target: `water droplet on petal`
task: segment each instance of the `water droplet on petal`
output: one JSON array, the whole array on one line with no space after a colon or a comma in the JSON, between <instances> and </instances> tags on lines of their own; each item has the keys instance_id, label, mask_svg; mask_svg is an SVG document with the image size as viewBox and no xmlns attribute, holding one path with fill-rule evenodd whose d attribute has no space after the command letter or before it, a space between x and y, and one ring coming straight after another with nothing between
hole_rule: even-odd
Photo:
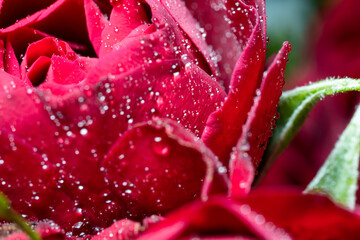
<instances>
[{"instance_id":1,"label":"water droplet on petal","mask_svg":"<svg viewBox=\"0 0 360 240\"><path fill-rule=\"evenodd\" d=\"M155 137L153 142L152 146L154 153L160 156L164 156L162 157L168 156L170 152L170 148L167 142L162 139L162 137Z\"/></svg>"}]
</instances>

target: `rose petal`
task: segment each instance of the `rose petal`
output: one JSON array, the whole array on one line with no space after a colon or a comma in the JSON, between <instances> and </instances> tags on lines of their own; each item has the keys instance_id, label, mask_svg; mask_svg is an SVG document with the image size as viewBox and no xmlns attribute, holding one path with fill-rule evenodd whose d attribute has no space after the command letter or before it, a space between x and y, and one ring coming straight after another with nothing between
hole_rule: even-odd
<instances>
[{"instance_id":1,"label":"rose petal","mask_svg":"<svg viewBox=\"0 0 360 240\"><path fill-rule=\"evenodd\" d=\"M5 48L4 43L0 38L0 69L3 70L4 70L4 62Z\"/></svg>"},{"instance_id":2,"label":"rose petal","mask_svg":"<svg viewBox=\"0 0 360 240\"><path fill-rule=\"evenodd\" d=\"M101 36L104 29L108 22L107 20L93 0L84 0L84 7L85 11L87 28L90 40L97 55L99 55L100 48L102 43L100 42L102 41Z\"/></svg>"},{"instance_id":3,"label":"rose petal","mask_svg":"<svg viewBox=\"0 0 360 240\"><path fill-rule=\"evenodd\" d=\"M77 85L84 80L86 73L92 69L96 64L98 60L97 58L81 57L77 58L75 61L71 61L65 58L59 57L54 55L51 60L51 64L48 71L44 82L43 82L37 87L40 89L49 90L53 94L59 96L65 95L71 92L78 87Z\"/></svg>"},{"instance_id":4,"label":"rose petal","mask_svg":"<svg viewBox=\"0 0 360 240\"><path fill-rule=\"evenodd\" d=\"M46 218L55 220L62 225L70 226L81 219L76 212L74 203L62 190L58 188L59 182L62 179L61 172L57 171L56 167L47 161L46 156L41 156L32 146L27 144L18 137L15 133L11 133L5 130L1 129L0 140L1 144L0 157L0 169L1 173L0 182L0 191L7 195L12 202L14 209L26 215L28 220L35 221ZM27 166L20 169L19 166Z\"/></svg>"},{"instance_id":5,"label":"rose petal","mask_svg":"<svg viewBox=\"0 0 360 240\"><path fill-rule=\"evenodd\" d=\"M95 236L90 239L93 240L101 240L105 239L110 240L118 240L133 239L139 234L141 226L140 223L132 221L127 219L123 219L123 220L118 221Z\"/></svg>"},{"instance_id":6,"label":"rose petal","mask_svg":"<svg viewBox=\"0 0 360 240\"><path fill-rule=\"evenodd\" d=\"M15 88L10 88L10 90L4 93L0 92L0 129L15 133L21 139L25 140L28 144L33 146L41 152L48 147L51 146L55 149L56 144L55 136L53 135L57 130L55 125L51 119L43 104L41 104L42 100L36 92L35 94L35 89L29 88L24 88L20 85Z\"/></svg>"},{"instance_id":7,"label":"rose petal","mask_svg":"<svg viewBox=\"0 0 360 240\"><path fill-rule=\"evenodd\" d=\"M34 85L38 85L43 82L47 73L49 67L51 63L51 59L53 55L56 55L71 59L73 60L77 58L75 53L66 42L60 41L56 39L51 37L47 37L33 43L29 45L25 54L24 59L21 64L21 74L23 78L29 78ZM32 73L33 70L36 73Z\"/></svg>"},{"instance_id":8,"label":"rose petal","mask_svg":"<svg viewBox=\"0 0 360 240\"><path fill-rule=\"evenodd\" d=\"M206 42L213 47L219 59L218 64L220 72L220 80L228 91L231 75L237 61L241 53L245 48L251 36L254 26L253 14L248 12L248 4L257 7L259 14L262 19L265 19L265 14L262 0L254 2L255 1L232 1L212 0L208 1L196 0L185 0L186 5L194 17L205 31L206 35ZM266 36L265 29L265 21L262 21L263 36Z\"/></svg>"},{"instance_id":9,"label":"rose petal","mask_svg":"<svg viewBox=\"0 0 360 240\"><path fill-rule=\"evenodd\" d=\"M72 200L77 202L77 206L69 209L75 211L76 216L80 218L76 221L58 221L56 215L63 215L64 209L55 210L49 217L40 214L46 213L48 204L44 204L33 213L35 216L53 219L57 223L67 231L71 231L75 234L85 233L92 234L97 231L98 227L105 227L112 223L114 219L124 216L122 205L116 197L115 197L107 190L104 178L101 173L99 167L96 150L89 147L87 136L79 133L80 128L80 123L86 125L87 118L81 119L76 119L75 126L79 129L77 132L65 125L60 125L59 119L64 118L60 112L53 111L52 107L46 102L55 97L55 96L30 88L29 89L17 88L8 93L0 98L0 128L5 136L12 132L17 135L19 139L37 151L38 155L46 159L49 164L56 166L57 172L62 172L62 181L58 190L66 193ZM4 181L7 181L8 176L4 176ZM9 183L16 181L10 179ZM35 179L40 179L37 175Z\"/></svg>"},{"instance_id":10,"label":"rose petal","mask_svg":"<svg viewBox=\"0 0 360 240\"><path fill-rule=\"evenodd\" d=\"M16 77L20 78L20 68L19 63L16 57L15 52L10 41L6 41L5 47L4 62L4 70L10 74Z\"/></svg>"},{"instance_id":11,"label":"rose petal","mask_svg":"<svg viewBox=\"0 0 360 240\"><path fill-rule=\"evenodd\" d=\"M245 201L256 211L260 212L268 219L284 229L293 235L295 239L357 239L360 234L360 217L357 215L337 206L327 198L316 195L305 195L300 192L295 190L267 189L259 189L248 196Z\"/></svg>"},{"instance_id":12,"label":"rose petal","mask_svg":"<svg viewBox=\"0 0 360 240\"><path fill-rule=\"evenodd\" d=\"M127 38L123 41L116 45L118 48L106 56L102 57L92 71L90 71L87 77L87 82L91 84L97 83L100 79L110 75L108 74L115 75L120 74L137 68L142 65L145 68L154 61L160 62L164 59L177 59L173 51L165 51L163 46L172 42L165 31L158 31L150 34L138 37ZM139 53L139 46L143 45L143 47ZM149 26L148 30L150 31L154 28Z\"/></svg>"},{"instance_id":13,"label":"rose petal","mask_svg":"<svg viewBox=\"0 0 360 240\"><path fill-rule=\"evenodd\" d=\"M102 33L102 42L99 56L101 57L111 52L113 48L113 45L119 42L125 38L131 31L140 25L147 24L151 21L149 20L142 3L141 5L137 0L126 0L121 2L121 4L115 5L111 13L109 23L105 27Z\"/></svg>"},{"instance_id":14,"label":"rose petal","mask_svg":"<svg viewBox=\"0 0 360 240\"><path fill-rule=\"evenodd\" d=\"M57 40L59 39L48 37L43 39L42 39L29 45L25 54L24 59L22 63L22 72L25 72L25 68L30 66L41 56L45 56L49 58L50 58L54 55L63 56L61 57L66 57L72 60L76 58L76 54L75 53L66 42L62 41Z\"/></svg>"},{"instance_id":15,"label":"rose petal","mask_svg":"<svg viewBox=\"0 0 360 240\"><path fill-rule=\"evenodd\" d=\"M152 227L139 237L138 240L153 239L163 240L168 239L188 239L193 236L199 237L201 239L208 239L205 237L214 237L211 239L224 239L220 237L231 236L236 237L236 239L291 239L286 233L272 225L272 228L266 227L268 223L263 217L255 212L246 204L240 204L224 198L214 198L204 202L196 202L188 205L170 214L162 221Z\"/></svg>"},{"instance_id":16,"label":"rose petal","mask_svg":"<svg viewBox=\"0 0 360 240\"><path fill-rule=\"evenodd\" d=\"M230 163L230 173L232 185L231 192L232 198L236 199L247 194L250 190L252 182L254 178L254 169L256 169L260 162L265 149L266 148L268 139L272 134L271 130L274 126L274 116L277 108L277 104L281 95L284 82L284 74L287 60L287 56L290 50L290 44L286 42L270 66L268 72L264 77L263 81L259 90L259 94L255 97L254 104L249 113L248 119L243 127L243 132L237 144L236 149L232 154L232 157Z\"/></svg>"},{"instance_id":17,"label":"rose petal","mask_svg":"<svg viewBox=\"0 0 360 240\"><path fill-rule=\"evenodd\" d=\"M50 82L51 81L55 82L56 83L67 85L68 84L76 84L80 82L84 79L85 75L86 74L84 70L82 70L78 63L69 60L65 58L54 55L53 57L52 55L51 62L50 71L48 75L46 80Z\"/></svg>"},{"instance_id":18,"label":"rose petal","mask_svg":"<svg viewBox=\"0 0 360 240\"><path fill-rule=\"evenodd\" d=\"M142 40L135 38L119 49L99 60L98 64L88 75L85 83L90 83L99 82L99 79L107 78L109 73L116 75L123 73L114 79L120 78L125 80L112 80L115 84L117 95L113 96L114 100L118 99L122 101L121 107L125 104L131 105L130 110L118 108L110 111L118 112L122 109L123 117L129 115L128 119L132 119L133 123L144 121L154 116L167 117L180 121L185 126L199 136L204 128L205 122L210 113L218 107L226 95L219 85L197 66L190 63L183 65L172 57L173 53L167 50L162 47L164 43L168 43L166 38L157 38L163 32L157 32L153 35L155 40L144 41L141 52L137 51L138 47ZM130 111L138 106L140 95L143 100L142 111ZM125 132L127 124L117 126L123 130L118 132ZM206 104L209 108L203 108L201 104ZM157 53L154 57L154 49L158 49ZM129 103L125 103L126 98L130 98ZM128 88L133 90L130 93ZM166 101L171 104L165 104ZM116 106L114 102L112 105Z\"/></svg>"},{"instance_id":19,"label":"rose petal","mask_svg":"<svg viewBox=\"0 0 360 240\"><path fill-rule=\"evenodd\" d=\"M69 87L62 87L61 85L77 84L83 80L86 74L84 70L89 69L88 65L93 66L96 62L95 62L89 58L81 58L80 60L76 54L66 42L58 40L49 36L29 45L23 61L21 65L21 70L23 78L30 80L35 87L41 84L41 88L50 89L55 94L64 94L65 92L70 90ZM47 84L42 84L45 80Z\"/></svg>"},{"instance_id":20,"label":"rose petal","mask_svg":"<svg viewBox=\"0 0 360 240\"><path fill-rule=\"evenodd\" d=\"M115 219L130 215L124 212L123 203L115 196L109 192L100 170L99 162L122 133L134 123L150 120L154 116L164 117L169 116L180 119L195 132L202 127L208 114L214 109L201 107L211 101L214 108L219 100L219 95L210 96L213 92L219 94L221 90L215 81L195 65L184 68L178 68L185 70L174 76L172 67L177 61L155 63L144 72L142 68L100 81L97 85L90 85L85 82L73 88L71 93L58 97L46 91L35 91L41 96L30 94L30 96L20 94L15 91L11 95L11 100L3 100L0 106L7 106L5 110L9 115L9 108L18 101L26 99L27 103L15 113L11 113L8 120L4 120L4 127L9 129L11 124L23 139L29 141L37 147L41 153L45 154L51 163L66 171L62 190L78 202L80 212L86 221L71 231L91 233L95 231L97 227L105 227ZM197 113L195 119L191 113L184 115L184 109L190 111L194 106ZM164 103L165 99L177 105L176 109ZM30 119L39 125L29 127ZM25 115L21 113L29 107L32 110ZM179 100L180 95L184 96L180 105ZM31 127L32 131L26 130L21 130ZM212 194L214 189L208 189ZM6 121L13 121L7 125ZM199 103L194 105L195 101Z\"/></svg>"},{"instance_id":21,"label":"rose petal","mask_svg":"<svg viewBox=\"0 0 360 240\"><path fill-rule=\"evenodd\" d=\"M204 36L204 32L198 27L198 23L196 21L192 16L181 0L161 0L161 5L167 10L166 14L163 13L162 15L170 15L174 19L181 29L185 32L187 36L200 52L203 56L206 61L209 65L212 73L216 76L218 76L217 63L214 59L213 55L203 36ZM155 5L152 1L148 1L150 5ZM157 11L154 11L154 15L156 15Z\"/></svg>"},{"instance_id":22,"label":"rose petal","mask_svg":"<svg viewBox=\"0 0 360 240\"><path fill-rule=\"evenodd\" d=\"M30 27L55 37L59 37L63 40L76 43L79 48L75 49L85 55L91 56L95 56L95 53L88 37L87 26L83 0L60 0L44 9L39 11L29 17L23 19L8 28L0 30L0 34L8 34L18 30L24 27Z\"/></svg>"},{"instance_id":23,"label":"rose petal","mask_svg":"<svg viewBox=\"0 0 360 240\"><path fill-rule=\"evenodd\" d=\"M151 216L143 219L142 224L126 219L119 220L109 227L105 229L92 238L90 239L93 240L100 240L105 239L114 240L118 240L135 239L139 234L155 224L163 220L163 218L155 215Z\"/></svg>"},{"instance_id":24,"label":"rose petal","mask_svg":"<svg viewBox=\"0 0 360 240\"><path fill-rule=\"evenodd\" d=\"M27 68L23 68L25 72L26 71L27 71L25 77L27 79L31 82L33 86L37 86L41 84L44 80L46 76L48 71L51 64L51 59L48 57L44 56L40 56L28 70L25 69Z\"/></svg>"},{"instance_id":25,"label":"rose petal","mask_svg":"<svg viewBox=\"0 0 360 240\"><path fill-rule=\"evenodd\" d=\"M282 48L279 52L267 71L259 90L259 94L255 97L254 104L249 113L248 119L243 128L243 132L238 144L241 144L242 154L245 153L251 157L251 161L256 169L259 164L266 148L269 137L272 135L272 130L275 126L274 118L280 97L282 92L282 88L285 83L284 80L285 69L291 47L289 43L285 42Z\"/></svg>"},{"instance_id":26,"label":"rose petal","mask_svg":"<svg viewBox=\"0 0 360 240\"><path fill-rule=\"evenodd\" d=\"M253 102L253 97L262 77L264 67L266 38L260 16L254 7L247 7L244 5L240 9L248 11L254 14L248 19L253 22L254 26L253 31L246 47L237 62L235 66L230 85L230 91L227 99L222 107L211 115L207 121L207 125L202 136L203 140L207 145L219 158L224 165L228 165L228 160L232 147L235 146L242 132L242 125L245 121L249 111ZM234 14L237 16L242 17L238 14Z\"/></svg>"},{"instance_id":27,"label":"rose petal","mask_svg":"<svg viewBox=\"0 0 360 240\"><path fill-rule=\"evenodd\" d=\"M55 130L59 135L56 140L62 153L60 156L50 155L56 163L61 155L69 163L65 165L61 164L74 177L74 181L79 181L84 189L96 193L102 192L104 180L99 177L100 170L98 165L99 161L116 141L120 135L126 131L132 124L149 120L156 116L161 117L171 116L175 119L179 119L195 132L203 126L207 116L213 108L202 108L203 104L212 102L211 106L215 107L219 96L209 97L212 92L216 92L216 82L209 78L202 70L195 66L190 66L174 76L171 70L173 62L155 63L144 72L142 68L114 77L109 78L99 82L95 87L84 83L82 90L74 88L72 93L58 98L47 94L43 97L48 100L45 107L59 128ZM165 101L172 102L176 108L169 105ZM183 96L180 105L178 96ZM191 116L193 111L197 113L196 117ZM77 194L75 190L76 184L72 193ZM184 109L188 113L184 117Z\"/></svg>"},{"instance_id":28,"label":"rose petal","mask_svg":"<svg viewBox=\"0 0 360 240\"><path fill-rule=\"evenodd\" d=\"M37 41L50 36L48 35L32 28L24 27L12 32L6 34L7 42L12 46L14 53L16 57L14 60L17 58L17 60L22 60L23 56L24 56L27 49L30 44Z\"/></svg>"},{"instance_id":29,"label":"rose petal","mask_svg":"<svg viewBox=\"0 0 360 240\"><path fill-rule=\"evenodd\" d=\"M178 25L163 6L157 2L148 1L151 11L153 23L148 29L146 33L134 39L134 33L130 39L125 38L122 42L116 44L116 53L105 59L112 59L111 61L107 60L107 65L112 65L112 69L100 70L105 73L110 72L113 74L131 69L127 66L134 65L132 66L146 65L152 61L157 61L160 59L169 59L180 58L185 63L194 63L198 65L207 72L211 73L208 65L201 53L197 49L193 43L186 37L181 29L179 29ZM130 51L126 48L134 48L135 51ZM142 46L140 52L138 51L139 45ZM131 60L128 55L131 54Z\"/></svg>"},{"instance_id":30,"label":"rose petal","mask_svg":"<svg viewBox=\"0 0 360 240\"><path fill-rule=\"evenodd\" d=\"M141 217L153 214L162 214L183 204L184 203L200 197L206 200L210 188L212 184L212 179L221 181L221 177L215 177L217 163L213 154L200 142L195 140L195 136L188 132L179 125L172 121L159 119L135 126L124 134L115 144L106 156L102 165L104 169L107 180L112 188L117 194L126 203L128 211L132 213L132 217ZM225 174L221 182L217 183L218 191L226 191Z\"/></svg>"},{"instance_id":31,"label":"rose petal","mask_svg":"<svg viewBox=\"0 0 360 240\"><path fill-rule=\"evenodd\" d=\"M253 182L255 174L255 169L251 161L251 157L242 151L238 144L235 151L232 153L230 161L230 177L231 185L230 189L231 199L237 199L246 196L250 191L252 182Z\"/></svg>"},{"instance_id":32,"label":"rose petal","mask_svg":"<svg viewBox=\"0 0 360 240\"><path fill-rule=\"evenodd\" d=\"M16 207L15 201L23 201L31 199L34 203L31 216L39 218L52 218L68 230L71 229L71 225L78 221L79 214L75 212L75 208L68 205L67 194L60 195L63 191L58 188L55 172L55 164L61 163L61 158L57 158L61 152L57 147L57 141L54 134L58 131L41 103L41 99L31 88L27 89L18 87L2 95L0 102L1 119L0 124L0 131L2 132L3 148L2 159L7 159L2 166L8 170L3 170L2 181L12 186L11 191L3 190L10 198ZM17 170L18 166L28 166L22 169L26 172L21 173ZM18 209L24 212L26 204L21 203ZM28 196L20 199L19 194L24 194L28 191ZM33 192L35 192L41 201L37 201L34 197ZM33 181L34 189L29 185L29 181ZM54 207L54 213L48 207L48 206ZM40 187L49 185L46 190ZM41 168L44 165L49 166L45 169ZM23 176L24 180L19 180L20 176ZM8 142L13 138L14 143ZM55 193L48 193L54 189ZM10 170L15 172L5 173ZM9 185L1 185L6 188ZM18 186L19 190L13 190ZM11 150L15 146L16 150ZM45 171L45 175L40 174ZM52 149L48 152L46 149ZM12 194L16 194L15 198ZM65 202L60 202L65 199Z\"/></svg>"}]
</instances>

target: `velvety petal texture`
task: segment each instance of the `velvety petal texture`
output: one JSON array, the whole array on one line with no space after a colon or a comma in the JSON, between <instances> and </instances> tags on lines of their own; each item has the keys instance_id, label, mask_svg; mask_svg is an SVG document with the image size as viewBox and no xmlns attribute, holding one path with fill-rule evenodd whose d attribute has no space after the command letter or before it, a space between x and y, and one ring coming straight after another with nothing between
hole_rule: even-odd
<instances>
[{"instance_id":1,"label":"velvety petal texture","mask_svg":"<svg viewBox=\"0 0 360 240\"><path fill-rule=\"evenodd\" d=\"M248 205L234 202L225 198L213 198L204 203L198 202L186 206L166 217L166 219L155 225L142 234L137 238L138 240L153 239L165 240L176 239L190 239L194 238L201 239L291 239L289 235L274 225L266 221L264 217L251 209Z\"/></svg>"},{"instance_id":2,"label":"velvety petal texture","mask_svg":"<svg viewBox=\"0 0 360 240\"><path fill-rule=\"evenodd\" d=\"M286 63L288 59L288 54L291 48L289 43L286 42L274 60L265 74L261 85L254 100L254 104L251 109L246 123L243 127L243 131L240 139L238 143L241 145L240 149L243 149L241 154L245 153L252 157L252 162L255 168L259 165L260 162L267 145L268 139L272 134L272 129L275 128L275 123L277 104L280 98L282 92L282 88L285 83L284 78Z\"/></svg>"},{"instance_id":3,"label":"velvety petal texture","mask_svg":"<svg viewBox=\"0 0 360 240\"><path fill-rule=\"evenodd\" d=\"M87 27L89 36L89 40L90 40L97 55L99 55L99 53L101 46L102 42L102 38L101 36L106 24L109 24L106 18L102 13L98 5L93 2L95 1L91 0L84 0L84 5L86 20Z\"/></svg>"},{"instance_id":4,"label":"velvety petal texture","mask_svg":"<svg viewBox=\"0 0 360 240\"><path fill-rule=\"evenodd\" d=\"M91 240L101 240L105 239L110 240L118 240L133 239L138 235L141 230L141 226L142 227L140 223L125 219L116 222L106 229L104 230L99 234L91 238Z\"/></svg>"},{"instance_id":5,"label":"velvety petal texture","mask_svg":"<svg viewBox=\"0 0 360 240\"><path fill-rule=\"evenodd\" d=\"M202 136L203 141L207 144L225 165L227 165L232 147L234 147L242 132L242 124L246 121L247 115L253 103L253 99L256 88L258 88L263 76L265 57L265 48L266 42L265 27L262 21L263 8L258 11L255 6L246 4L241 2L232 3L238 5L233 13L236 19L246 18L252 24L252 31L247 44L239 59L238 59L231 77L230 88L228 96L222 107L211 115L207 121L206 127Z\"/></svg>"},{"instance_id":6,"label":"velvety petal texture","mask_svg":"<svg viewBox=\"0 0 360 240\"><path fill-rule=\"evenodd\" d=\"M104 172L107 180L110 184L116 194L125 202L127 210L134 215L148 215L152 213L162 214L181 205L185 202L199 198L206 200L213 183L213 178L218 179L216 192L226 192L226 175L220 176L217 169L219 167L214 155L199 140L173 121L159 119L145 124L136 125L125 133L113 146L104 159L102 166Z\"/></svg>"},{"instance_id":7,"label":"velvety petal texture","mask_svg":"<svg viewBox=\"0 0 360 240\"><path fill-rule=\"evenodd\" d=\"M304 195L299 191L291 189L259 189L248 196L245 201L253 210L261 212L265 218L288 231L295 239L357 239L359 235L360 216L336 205L327 198L321 196L311 195Z\"/></svg>"},{"instance_id":8,"label":"velvety petal texture","mask_svg":"<svg viewBox=\"0 0 360 240\"><path fill-rule=\"evenodd\" d=\"M260 13L259 18L264 19L265 17L263 1L229 1L217 0L203 1L199 0L191 1L185 0L186 5L194 17L199 22L202 31L206 32L205 41L214 48L215 53L214 57L216 62L218 62L219 72L219 80L227 90L229 88L230 80L232 74L239 57L249 42L255 26L254 18L256 17L252 11L249 12L249 7L255 5ZM265 37L265 21L261 21L262 29Z\"/></svg>"},{"instance_id":9,"label":"velvety petal texture","mask_svg":"<svg viewBox=\"0 0 360 240\"><path fill-rule=\"evenodd\" d=\"M242 134L236 146L235 151L232 152L230 163L231 189L231 194L234 199L244 195L249 192L254 176L254 171L258 166L260 162L267 145L268 139L272 134L272 130L275 126L275 115L278 101L279 101L284 83L284 75L287 58L290 48L289 43L284 43L283 47L273 61L265 75L259 90L257 90L257 95L254 100L254 104L251 109L247 120L243 127Z\"/></svg>"}]
</instances>

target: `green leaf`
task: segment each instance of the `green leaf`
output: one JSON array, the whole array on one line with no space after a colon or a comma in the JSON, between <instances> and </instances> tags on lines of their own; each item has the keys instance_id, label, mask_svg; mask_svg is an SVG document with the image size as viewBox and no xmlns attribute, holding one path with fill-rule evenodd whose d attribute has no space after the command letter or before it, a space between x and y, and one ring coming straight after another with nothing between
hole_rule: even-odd
<instances>
[{"instance_id":1,"label":"green leaf","mask_svg":"<svg viewBox=\"0 0 360 240\"><path fill-rule=\"evenodd\" d=\"M11 208L11 206L10 202L6 196L2 193L0 191L0 218L1 218L7 221L16 223L19 227L22 230L29 236L31 240L41 240L41 239L36 232L35 233L22 217Z\"/></svg>"},{"instance_id":2,"label":"green leaf","mask_svg":"<svg viewBox=\"0 0 360 240\"><path fill-rule=\"evenodd\" d=\"M305 193L325 194L338 203L352 210L355 208L357 184L359 172L358 172L360 152L360 107L358 107L351 121L340 137L331 153L324 164L320 169L315 177L308 186L305 191Z\"/></svg>"},{"instance_id":3,"label":"green leaf","mask_svg":"<svg viewBox=\"0 0 360 240\"><path fill-rule=\"evenodd\" d=\"M5 220L9 220L8 217L10 214L11 209L9 199L8 201L7 197L0 192L0 218L1 218Z\"/></svg>"},{"instance_id":4,"label":"green leaf","mask_svg":"<svg viewBox=\"0 0 360 240\"><path fill-rule=\"evenodd\" d=\"M288 145L303 124L309 113L318 102L326 96L351 91L360 91L360 80L357 80L348 78L336 79L332 78L310 84L306 86L298 87L292 90L284 92L281 97L279 103L278 112L280 113L280 117L276 122L276 127L271 138L270 138L269 143L263 158L263 165L258 169L261 174L257 177L256 182L258 182L264 174L265 174L276 158Z\"/></svg>"}]
</instances>

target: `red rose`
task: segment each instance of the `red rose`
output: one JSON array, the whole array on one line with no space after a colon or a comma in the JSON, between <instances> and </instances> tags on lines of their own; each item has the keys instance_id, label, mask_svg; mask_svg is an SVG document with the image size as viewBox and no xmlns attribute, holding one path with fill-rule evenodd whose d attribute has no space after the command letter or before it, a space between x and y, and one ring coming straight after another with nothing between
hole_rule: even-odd
<instances>
[{"instance_id":1,"label":"red rose","mask_svg":"<svg viewBox=\"0 0 360 240\"><path fill-rule=\"evenodd\" d=\"M0 135L0 190L10 198L15 209L31 222L50 219L66 231L67 237L92 235L122 218L140 220L153 214L164 214L188 202L199 198L205 200L214 193L226 194L230 186L233 198L239 198L248 193L255 169L259 162L274 124L273 120L283 84L283 76L290 46L286 43L265 73L266 31L264 1L225 1L221 3L196 1L187 2L189 8L179 0L114 1L61 0L56 1L32 1L24 12L16 10L17 1L4 1L1 8L0 19L6 19L0 31L1 46ZM227 169L229 169L231 185L228 181Z\"/></svg>"}]
</instances>

